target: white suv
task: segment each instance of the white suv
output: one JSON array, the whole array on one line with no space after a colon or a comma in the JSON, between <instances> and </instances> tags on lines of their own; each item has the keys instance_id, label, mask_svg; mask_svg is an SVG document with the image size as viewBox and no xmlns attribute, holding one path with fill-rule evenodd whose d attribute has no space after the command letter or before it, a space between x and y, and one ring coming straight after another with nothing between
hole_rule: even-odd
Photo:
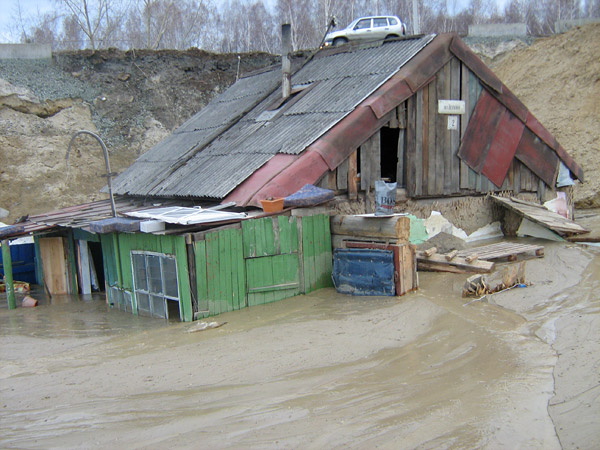
<instances>
[{"instance_id":1,"label":"white suv","mask_svg":"<svg viewBox=\"0 0 600 450\"><path fill-rule=\"evenodd\" d=\"M328 33L325 39L324 46L336 46L344 44L351 40L374 40L395 38L406 35L406 26L397 16L373 16L356 19L344 29Z\"/></svg>"}]
</instances>

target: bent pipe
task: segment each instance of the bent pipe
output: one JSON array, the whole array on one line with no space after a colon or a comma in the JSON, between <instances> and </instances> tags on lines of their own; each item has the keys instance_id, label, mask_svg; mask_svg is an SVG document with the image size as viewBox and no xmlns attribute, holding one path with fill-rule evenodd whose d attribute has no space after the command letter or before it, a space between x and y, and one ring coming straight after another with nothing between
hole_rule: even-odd
<instances>
[{"instance_id":1,"label":"bent pipe","mask_svg":"<svg viewBox=\"0 0 600 450\"><path fill-rule=\"evenodd\" d=\"M110 167L108 151L106 146L101 138L96 134L92 132L85 130L81 130L74 133L69 143L66 155L66 161L68 166L69 155L74 141L79 135L86 134L96 139L100 144L102 148L104 155L105 163L108 188L110 198L111 206L113 217L117 217L117 213L114 199L112 189L112 182L111 180L112 176Z\"/></svg>"}]
</instances>

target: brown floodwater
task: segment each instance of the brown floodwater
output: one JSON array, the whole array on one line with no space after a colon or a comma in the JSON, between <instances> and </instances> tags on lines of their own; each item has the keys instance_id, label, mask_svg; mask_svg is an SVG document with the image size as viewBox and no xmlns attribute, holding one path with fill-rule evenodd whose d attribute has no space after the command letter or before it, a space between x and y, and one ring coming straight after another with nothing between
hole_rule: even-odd
<instances>
[{"instance_id":1,"label":"brown floodwater","mask_svg":"<svg viewBox=\"0 0 600 450\"><path fill-rule=\"evenodd\" d=\"M56 296L47 301L39 292L40 306L7 311L4 297L0 315L0 448L496 448L560 448L560 443L547 409L554 392L553 370L558 354L535 333L545 324L537 311L533 322L492 302L479 301L466 305L460 294L465 275L420 273L421 290L403 297L354 297L341 295L331 289L226 314L210 319L226 323L222 327L189 334L190 324L140 317L109 308L100 294L86 297ZM536 286L522 289L530 297L536 295Z\"/></svg>"}]
</instances>

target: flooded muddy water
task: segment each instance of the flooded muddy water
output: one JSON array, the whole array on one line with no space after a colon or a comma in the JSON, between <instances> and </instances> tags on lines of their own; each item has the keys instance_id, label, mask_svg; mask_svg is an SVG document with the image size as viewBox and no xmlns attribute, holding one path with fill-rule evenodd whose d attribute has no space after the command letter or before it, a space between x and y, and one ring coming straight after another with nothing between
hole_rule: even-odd
<instances>
[{"instance_id":1,"label":"flooded muddy water","mask_svg":"<svg viewBox=\"0 0 600 450\"><path fill-rule=\"evenodd\" d=\"M420 291L401 297L349 297L328 289L271 304L220 315L212 320L228 322L219 328L188 334L193 325L145 318L108 308L102 297L52 299L36 308L0 309L0 448L473 448L558 448L598 441L599 433L593 425L576 428L567 410L597 404L598 356L598 312L597 295L600 260L595 254L575 246L551 245L544 259L528 262L528 275L534 284L467 305L460 292L467 275L420 273ZM575 336L591 341L586 349L568 340ZM588 358L579 374L579 358ZM587 442L570 439L583 433ZM569 382L579 376L579 384Z\"/></svg>"}]
</instances>

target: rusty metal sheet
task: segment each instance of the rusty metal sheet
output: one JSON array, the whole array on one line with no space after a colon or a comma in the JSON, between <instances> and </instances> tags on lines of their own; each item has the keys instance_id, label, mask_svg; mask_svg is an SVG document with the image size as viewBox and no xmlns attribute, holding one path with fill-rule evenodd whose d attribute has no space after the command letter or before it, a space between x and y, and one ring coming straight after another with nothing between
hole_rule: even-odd
<instances>
[{"instance_id":1,"label":"rusty metal sheet","mask_svg":"<svg viewBox=\"0 0 600 450\"><path fill-rule=\"evenodd\" d=\"M554 136L545 128L530 111L527 116L526 123L527 127L535 134L545 143L554 150L554 149L558 148L558 143Z\"/></svg>"},{"instance_id":2,"label":"rusty metal sheet","mask_svg":"<svg viewBox=\"0 0 600 450\"><path fill-rule=\"evenodd\" d=\"M487 85L496 92L501 93L503 92L504 86L498 78L468 47L456 34L453 34L449 45L450 51L464 63Z\"/></svg>"},{"instance_id":3,"label":"rusty metal sheet","mask_svg":"<svg viewBox=\"0 0 600 450\"><path fill-rule=\"evenodd\" d=\"M508 110L505 110L499 123L497 131L491 144L483 166L482 173L484 175L498 187L501 187L508 173L522 135L525 126L521 121Z\"/></svg>"},{"instance_id":4,"label":"rusty metal sheet","mask_svg":"<svg viewBox=\"0 0 600 450\"><path fill-rule=\"evenodd\" d=\"M489 149L497 132L498 126L506 108L484 89L476 105L464 135L459 149L458 156L470 166L474 170L480 174L485 162Z\"/></svg>"},{"instance_id":5,"label":"rusty metal sheet","mask_svg":"<svg viewBox=\"0 0 600 450\"><path fill-rule=\"evenodd\" d=\"M559 159L556 153L549 147L536 135L526 127L525 128L515 156L550 187L554 189L559 167Z\"/></svg>"},{"instance_id":6,"label":"rusty metal sheet","mask_svg":"<svg viewBox=\"0 0 600 450\"><path fill-rule=\"evenodd\" d=\"M452 57L449 46L455 34L443 34L439 35L422 50L407 64L398 72L398 77L405 79L412 91L415 92L428 83L432 76L442 68Z\"/></svg>"},{"instance_id":7,"label":"rusty metal sheet","mask_svg":"<svg viewBox=\"0 0 600 450\"><path fill-rule=\"evenodd\" d=\"M503 86L501 94L492 90L491 93L493 95L503 104L516 116L523 122L525 123L527 119L529 112L526 106L505 86Z\"/></svg>"},{"instance_id":8,"label":"rusty metal sheet","mask_svg":"<svg viewBox=\"0 0 600 450\"><path fill-rule=\"evenodd\" d=\"M253 196L249 203L251 205L260 206L260 199L284 197L292 194L296 192L306 184L314 184L325 174L329 171L328 166L319 153L312 151L305 151L291 164L270 180Z\"/></svg>"},{"instance_id":9,"label":"rusty metal sheet","mask_svg":"<svg viewBox=\"0 0 600 450\"><path fill-rule=\"evenodd\" d=\"M371 107L376 117L380 118L398 106L413 94L413 92L407 82L400 77L394 76L382 86L363 103L363 105Z\"/></svg>"}]
</instances>

